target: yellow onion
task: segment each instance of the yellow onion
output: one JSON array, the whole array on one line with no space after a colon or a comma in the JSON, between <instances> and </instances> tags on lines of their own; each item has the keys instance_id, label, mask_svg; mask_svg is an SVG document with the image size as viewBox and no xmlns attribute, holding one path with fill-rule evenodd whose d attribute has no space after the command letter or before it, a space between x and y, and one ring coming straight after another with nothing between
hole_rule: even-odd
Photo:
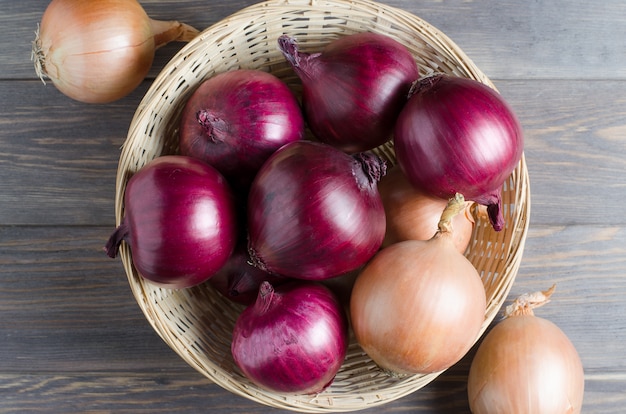
<instances>
[{"instance_id":1,"label":"yellow onion","mask_svg":"<svg viewBox=\"0 0 626 414\"><path fill-rule=\"evenodd\" d=\"M547 291L523 295L506 309L506 318L495 326L485 337L479 347L470 367L468 382L468 394L471 411L475 414L511 413L516 414L576 414L581 412L584 389L584 376L582 364L576 349L562 330L551 321L535 316L532 309L547 303L555 288L553 287Z\"/></svg>"},{"instance_id":2,"label":"yellow onion","mask_svg":"<svg viewBox=\"0 0 626 414\"><path fill-rule=\"evenodd\" d=\"M135 0L52 0L43 15L33 46L32 56L37 74L43 80L48 77L60 91L72 99L88 103L107 103L124 97L138 86L145 77L152 65L156 49L172 41L189 41L199 33L195 28L175 21L159 21L149 18L142 6Z\"/></svg>"},{"instance_id":3,"label":"yellow onion","mask_svg":"<svg viewBox=\"0 0 626 414\"><path fill-rule=\"evenodd\" d=\"M383 247L405 240L428 240L437 232L439 220L447 204L447 200L427 194L410 183L401 169L396 165L379 181L378 188L383 204L386 216L386 230ZM454 244L462 254L470 243L475 222L472 212L475 202L466 201L466 207L458 214L452 218L452 225L454 229Z\"/></svg>"},{"instance_id":4,"label":"yellow onion","mask_svg":"<svg viewBox=\"0 0 626 414\"><path fill-rule=\"evenodd\" d=\"M446 369L460 360L477 340L484 318L486 307L486 297L484 287L478 273L471 263L454 246L450 218L465 207L465 200L458 194L449 204L443 213L438 232L428 241L410 240L395 243L379 251L369 262L358 276L351 293L350 314L356 339L366 353L384 370L394 375L434 373Z\"/></svg>"}]
</instances>

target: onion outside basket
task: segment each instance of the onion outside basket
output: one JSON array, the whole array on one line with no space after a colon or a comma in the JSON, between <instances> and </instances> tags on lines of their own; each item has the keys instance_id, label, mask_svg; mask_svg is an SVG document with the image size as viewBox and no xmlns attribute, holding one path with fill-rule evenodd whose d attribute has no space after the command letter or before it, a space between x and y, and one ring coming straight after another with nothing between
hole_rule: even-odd
<instances>
[{"instance_id":1,"label":"onion outside basket","mask_svg":"<svg viewBox=\"0 0 626 414\"><path fill-rule=\"evenodd\" d=\"M434 72L442 72L477 80L495 89L494 85L446 35L418 17L403 10L367 0L271 0L250 6L211 26L182 48L161 71L138 106L122 149L117 172L115 207L117 226L124 216L123 198L128 179L153 158L178 152L178 124L184 103L202 81L218 73L241 68L266 70L281 78L299 95L301 91L300 81L277 48L277 38L283 34L294 35L303 51L319 51L329 42L337 37L365 31L385 34L404 44L416 58L422 76ZM190 289L172 290L157 287L144 280L133 267L130 247L123 242L120 255L133 294L145 316L159 336L193 368L226 390L267 406L301 412L348 412L379 406L417 391L435 379L440 373L395 378L384 373L359 347L352 333L346 359L332 385L318 395L279 394L259 388L244 376L233 361L230 348L233 327L242 307L225 299L207 283ZM478 219L471 244L466 255L479 272L486 290L487 306L481 336L496 316L508 295L519 268L527 235L530 206L529 179L524 157L503 186L502 203L506 226L501 232L494 232L485 216ZM396 163L391 142L373 150L392 164Z\"/></svg>"}]
</instances>

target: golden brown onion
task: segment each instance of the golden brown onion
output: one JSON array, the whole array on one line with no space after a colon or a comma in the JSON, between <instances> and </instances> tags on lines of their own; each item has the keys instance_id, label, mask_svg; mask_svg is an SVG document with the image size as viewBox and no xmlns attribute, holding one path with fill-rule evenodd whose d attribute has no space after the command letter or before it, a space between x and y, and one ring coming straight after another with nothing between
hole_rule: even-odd
<instances>
[{"instance_id":1,"label":"golden brown onion","mask_svg":"<svg viewBox=\"0 0 626 414\"><path fill-rule=\"evenodd\" d=\"M189 41L199 33L196 29L175 21L168 22L151 20L137 0L52 0L44 13L33 46L33 58L37 74L43 79L48 77L61 92L73 99L89 103L107 103L125 96L137 87L146 76L152 64L156 48L172 41Z\"/></svg>"},{"instance_id":2,"label":"golden brown onion","mask_svg":"<svg viewBox=\"0 0 626 414\"><path fill-rule=\"evenodd\" d=\"M407 240L429 240L437 232L439 219L447 204L447 200L432 196L426 194L412 185L399 167L395 166L378 182L378 189L383 201L386 217L386 232L382 247L385 247L397 242ZM458 250L463 253L469 245L474 227L475 221L470 209L474 203L467 200L466 208L452 219L454 242Z\"/></svg>"},{"instance_id":3,"label":"golden brown onion","mask_svg":"<svg viewBox=\"0 0 626 414\"><path fill-rule=\"evenodd\" d=\"M479 347L471 365L468 381L468 393L470 408L474 414L516 413L521 414L539 413L544 414L576 414L581 412L584 389L584 379L582 363L574 346L562 330L552 322L533 315L532 309L547 302L554 289L554 285L550 290L520 297L513 306L507 309L507 318L500 322L487 334Z\"/></svg>"},{"instance_id":4,"label":"golden brown onion","mask_svg":"<svg viewBox=\"0 0 626 414\"><path fill-rule=\"evenodd\" d=\"M457 212L465 207L463 197L454 199L446 209L437 234L428 241L410 240L396 243L379 251L358 276L351 295L350 312L356 339L363 349L381 368L396 374L422 374L436 372L447 368L459 361L471 347L477 338L484 319L486 307L486 296L482 282L475 268L454 246L449 215L452 205Z\"/></svg>"}]
</instances>

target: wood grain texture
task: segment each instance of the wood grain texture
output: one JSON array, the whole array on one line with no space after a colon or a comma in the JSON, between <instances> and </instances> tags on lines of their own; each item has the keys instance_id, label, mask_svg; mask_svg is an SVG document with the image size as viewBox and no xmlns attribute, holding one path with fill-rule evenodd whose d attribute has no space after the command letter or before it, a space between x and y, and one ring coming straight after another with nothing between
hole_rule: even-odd
<instances>
[{"instance_id":1,"label":"wood grain texture","mask_svg":"<svg viewBox=\"0 0 626 414\"><path fill-rule=\"evenodd\" d=\"M277 414L285 411L263 406L241 397L226 393L217 386L192 373L173 373L129 374L110 371L105 373L90 373L83 375L70 374L62 375L22 375L0 374L0 388L3 392L0 410L3 414L42 413L80 413L89 414L120 413L164 413L183 412L191 414L207 413L252 414ZM406 413L469 414L466 392L465 375L454 377L448 375L432 383L427 387L402 399L388 404L383 409L377 408L358 411L365 414L386 413L393 414ZM626 399L623 380L614 380L587 375L585 395L585 411L609 414L622 414Z\"/></svg>"},{"instance_id":2,"label":"wood grain texture","mask_svg":"<svg viewBox=\"0 0 626 414\"><path fill-rule=\"evenodd\" d=\"M623 57L626 52L626 3L620 0L606 0L600 3L563 0L544 1L534 0L521 3L516 0L422 0L418 1L386 0L386 4L404 9L420 17L441 30L463 49L491 79L626 79L626 67L623 63ZM17 2L3 0L0 19L9 23L0 25L0 34L9 52L0 64L0 77L13 79L34 78L35 74L30 63L30 43L47 4L46 0L24 0ZM166 20L177 19L200 29L205 28L242 8L257 3L253 0L209 1L205 2L144 0L140 2L151 18ZM181 45L174 44L157 52L155 69L161 66Z\"/></svg>"},{"instance_id":3,"label":"wood grain texture","mask_svg":"<svg viewBox=\"0 0 626 414\"><path fill-rule=\"evenodd\" d=\"M84 105L70 100L36 78L30 59L30 43L48 0L0 1L0 212L0 413L175 413L282 413L222 390L182 361L152 330L131 294L121 263L105 256L102 248L114 225L113 199L117 160L134 112L152 79L182 45L173 43L157 51L154 67L145 82L128 97L108 105ZM626 341L626 224L624 202L626 189L626 2L609 0L600 3L562 0L521 2L512 0L387 0L387 4L403 8L425 19L452 38L494 82L521 119L526 138L525 151L530 176L532 200L530 228L522 264L508 301L521 294L558 284L552 302L535 312L559 325L576 346L584 365L586 386L583 414L622 413L626 403L626 363L623 345ZM382 407L364 411L374 413L469 413L465 382L475 347L464 359L424 389ZM256 1L173 1L141 0L148 14L157 19L178 19L201 29Z\"/></svg>"},{"instance_id":4,"label":"wood grain texture","mask_svg":"<svg viewBox=\"0 0 626 414\"><path fill-rule=\"evenodd\" d=\"M12 375L0 374L0 387L5 393L0 404L0 410L3 414L40 413L75 413L94 414L117 413L164 413L183 412L191 414L198 414L207 412L241 414L276 414L286 412L256 404L244 398L226 393L218 387L191 373L157 373L132 375L110 371L106 373L91 373L84 375ZM394 414L407 413L469 414L464 375L444 381L436 381L427 388L380 408L358 411L365 414L384 413ZM621 382L600 378L587 378L585 411L609 414L622 414L626 396Z\"/></svg>"}]
</instances>

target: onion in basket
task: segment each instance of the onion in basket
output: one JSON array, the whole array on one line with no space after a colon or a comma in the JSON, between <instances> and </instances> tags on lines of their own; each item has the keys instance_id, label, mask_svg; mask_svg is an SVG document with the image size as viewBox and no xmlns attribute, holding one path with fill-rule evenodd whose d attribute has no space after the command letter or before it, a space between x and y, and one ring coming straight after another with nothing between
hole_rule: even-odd
<instances>
[{"instance_id":1,"label":"onion in basket","mask_svg":"<svg viewBox=\"0 0 626 414\"><path fill-rule=\"evenodd\" d=\"M235 361L248 378L265 388L279 392L311 394L320 392L329 386L344 361L348 342L348 327L346 317L340 304L332 292L324 286L312 282L299 281L274 288L269 282L263 282L259 290L257 301L243 312L238 318L234 329L231 349Z\"/></svg>"},{"instance_id":2,"label":"onion in basket","mask_svg":"<svg viewBox=\"0 0 626 414\"><path fill-rule=\"evenodd\" d=\"M352 291L350 306L351 319L356 339L368 355L382 368L395 374L424 374L437 372L449 368L464 356L478 337L486 309L486 294L481 280L475 268L458 250L454 244L454 230L450 227L451 218L466 207L462 196L458 195L449 202L442 216L438 232L428 241L410 240L397 243L383 249L368 263L357 278Z\"/></svg>"},{"instance_id":3,"label":"onion in basket","mask_svg":"<svg viewBox=\"0 0 626 414\"><path fill-rule=\"evenodd\" d=\"M405 240L428 240L436 233L441 215L445 208L447 203L445 199L428 195L411 184L399 167L395 166L388 171L378 184L378 189L385 209L386 223L386 232L383 247ZM466 202L466 208L452 218L452 225L454 229L454 243L458 250L463 254L470 243L475 222L472 212L473 202Z\"/></svg>"},{"instance_id":4,"label":"onion in basket","mask_svg":"<svg viewBox=\"0 0 626 414\"><path fill-rule=\"evenodd\" d=\"M370 153L347 154L338 149L323 143L302 140L285 145L270 157L262 167L252 183L248 201L248 224L250 255L256 264L267 271L289 277L310 280L323 280L349 272L363 265L380 247L385 233L385 215L381 199L376 184L386 171L386 165L380 157Z\"/></svg>"},{"instance_id":5,"label":"onion in basket","mask_svg":"<svg viewBox=\"0 0 626 414\"><path fill-rule=\"evenodd\" d=\"M408 101L401 113L395 126L394 143L398 162L410 182L429 194L446 199L458 192L468 199L487 206L489 217L494 229L499 232L505 224L501 208L501 197L502 185L520 161L523 150L523 135L518 119L503 98L493 89L477 81L450 75L436 74L423 78L415 84Z\"/></svg>"},{"instance_id":6,"label":"onion in basket","mask_svg":"<svg viewBox=\"0 0 626 414\"><path fill-rule=\"evenodd\" d=\"M234 67L268 69L291 85L298 85L298 79L277 50L273 39L287 32L297 37L303 49L320 50L332 39L359 31L376 32L393 36L407 46L425 73L444 71L492 84L482 71L442 32L407 11L371 1L326 0L312 7L310 0L290 0L287 6L284 0L269 0L239 11L206 30L202 36L193 40L185 52L179 54L163 69L161 81L154 82L132 120L120 159L116 204L116 218L121 221L124 213L122 193L129 174L135 171L137 162L143 163L157 155L171 152L178 144L175 129L188 92L215 73ZM232 331L231 325L239 314L240 308L232 305L211 289L208 294L196 295L192 293L205 292L204 288L164 296L162 291L137 277L128 259L123 264L138 303L158 334L173 340L167 343L181 358L213 382L256 403L280 409L301 412L342 412L374 409L428 385L437 375L420 375L407 378L398 378L382 375L372 360L363 356L362 351L351 339L346 361L332 385L318 395L287 395L268 391L244 378L229 356ZM476 239L467 255L480 272L487 272L494 277L486 280L490 285L489 305L483 325L483 329L497 313L517 273L526 237L530 204L528 171L525 162L521 162L503 189L503 206L507 225L501 233L492 232L482 218L477 222ZM206 329L206 314L228 323L227 329ZM396 159L394 153L385 150L380 154L393 165ZM224 39L220 43L206 39Z\"/></svg>"},{"instance_id":7,"label":"onion in basket","mask_svg":"<svg viewBox=\"0 0 626 414\"><path fill-rule=\"evenodd\" d=\"M411 84L419 77L418 67L413 57L405 46L388 36L377 33L363 32L335 39L319 53L307 53L299 50L296 39L285 35L279 38L279 47L300 78L303 86L302 100L307 122L317 139L351 153L372 149L390 140L395 122L406 101Z\"/></svg>"},{"instance_id":8,"label":"onion in basket","mask_svg":"<svg viewBox=\"0 0 626 414\"><path fill-rule=\"evenodd\" d=\"M209 279L226 263L234 249L237 236L236 216L232 192L223 176L211 166L197 159L179 155L170 155L156 158L142 168L129 179L125 195L125 217L111 236L106 246L107 254L114 258L123 239L130 244L132 252L132 260L138 272L149 281L170 288L184 288L197 285Z\"/></svg>"},{"instance_id":9,"label":"onion in basket","mask_svg":"<svg viewBox=\"0 0 626 414\"><path fill-rule=\"evenodd\" d=\"M300 106L295 96L285 83L272 74L258 70L239 69L218 74L206 80L196 89L187 102L181 115L180 132L180 153L200 159L210 164L223 174L237 190L246 191L250 183L265 160L284 144L302 139L304 135L304 121Z\"/></svg>"}]
</instances>

